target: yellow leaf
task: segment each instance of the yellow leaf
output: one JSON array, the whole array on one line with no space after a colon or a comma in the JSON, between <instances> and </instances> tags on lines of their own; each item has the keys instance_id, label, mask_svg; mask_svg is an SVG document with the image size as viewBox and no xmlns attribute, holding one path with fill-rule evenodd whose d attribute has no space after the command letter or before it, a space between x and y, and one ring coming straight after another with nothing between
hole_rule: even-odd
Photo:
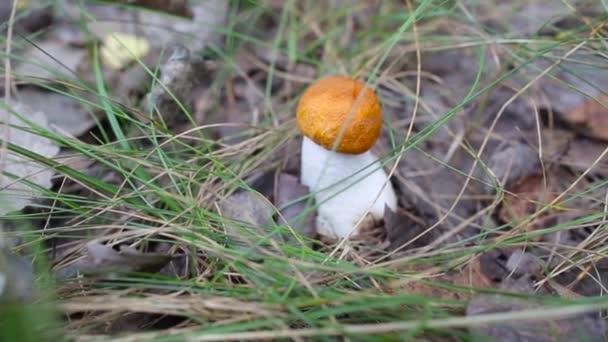
<instances>
[{"instance_id":1,"label":"yellow leaf","mask_svg":"<svg viewBox=\"0 0 608 342\"><path fill-rule=\"evenodd\" d=\"M113 69L118 70L123 68L135 61L144 57L150 51L150 44L146 39L123 33L111 33L104 37L100 51L101 57L104 64Z\"/></svg>"}]
</instances>

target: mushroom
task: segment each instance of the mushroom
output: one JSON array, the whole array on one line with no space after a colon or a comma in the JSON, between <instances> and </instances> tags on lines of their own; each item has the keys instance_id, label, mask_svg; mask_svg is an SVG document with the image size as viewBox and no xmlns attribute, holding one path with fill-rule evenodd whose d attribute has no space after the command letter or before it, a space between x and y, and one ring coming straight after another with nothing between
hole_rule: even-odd
<instances>
[{"instance_id":1,"label":"mushroom","mask_svg":"<svg viewBox=\"0 0 608 342\"><path fill-rule=\"evenodd\" d=\"M370 150L380 135L382 123L382 112L380 103L373 90L365 85L362 81L346 77L332 76L321 79L305 90L297 107L297 123L303 135L301 159L301 182L313 191L318 205L317 228L319 233L332 238L345 238L352 236L372 225L383 217L385 206L396 209L397 201L393 188L386 173L376 157Z\"/></svg>"}]
</instances>

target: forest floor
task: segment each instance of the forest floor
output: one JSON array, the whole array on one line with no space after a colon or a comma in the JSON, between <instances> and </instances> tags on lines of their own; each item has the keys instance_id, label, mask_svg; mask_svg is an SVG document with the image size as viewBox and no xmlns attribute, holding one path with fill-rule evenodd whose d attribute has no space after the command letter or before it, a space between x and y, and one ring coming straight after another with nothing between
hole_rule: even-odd
<instances>
[{"instance_id":1,"label":"forest floor","mask_svg":"<svg viewBox=\"0 0 608 342\"><path fill-rule=\"evenodd\" d=\"M0 112L0 341L80 341L337 340L559 341L604 340L608 334L606 320L608 276L608 3L604 1L405 0L401 1L239 1L201 0L29 1L1 2ZM300 183L301 134L295 123L296 106L304 88L328 74L359 78L375 90L382 104L384 120L381 137L373 148L397 191L398 209L387 211L372 233L341 242L317 236L314 193Z\"/></svg>"}]
</instances>

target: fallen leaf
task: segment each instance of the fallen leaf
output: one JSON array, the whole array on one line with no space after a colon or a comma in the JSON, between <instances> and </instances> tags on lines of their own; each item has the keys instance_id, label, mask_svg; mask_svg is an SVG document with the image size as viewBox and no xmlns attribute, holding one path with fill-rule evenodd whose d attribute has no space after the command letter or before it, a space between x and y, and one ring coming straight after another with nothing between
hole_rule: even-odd
<instances>
[{"instance_id":1,"label":"fallen leaf","mask_svg":"<svg viewBox=\"0 0 608 342\"><path fill-rule=\"evenodd\" d=\"M538 342L569 341L596 341L605 340L608 329L605 321L596 313L582 313L558 319L547 319L542 317L532 320L522 320L510 322L507 320L490 325L483 325L470 328L472 335L473 341L485 341L489 340L507 342ZM519 312L530 310L545 308L540 305L510 297L495 295L482 295L472 299L467 307L467 316L473 318L487 314L498 313Z\"/></svg>"},{"instance_id":2,"label":"fallen leaf","mask_svg":"<svg viewBox=\"0 0 608 342\"><path fill-rule=\"evenodd\" d=\"M53 19L53 13L52 6L46 5L40 6L37 0L34 5L28 0L19 0L17 3L17 12L15 19L13 30L17 32L36 32L46 27L52 23ZM0 5L0 23L4 23L8 22L12 8L13 1L3 1Z\"/></svg>"},{"instance_id":3,"label":"fallen leaf","mask_svg":"<svg viewBox=\"0 0 608 342\"><path fill-rule=\"evenodd\" d=\"M498 283L505 279L510 272L506 264L507 264L510 255L509 251L501 249L492 249L480 255L479 259L479 263L480 271L493 282Z\"/></svg>"},{"instance_id":4,"label":"fallen leaf","mask_svg":"<svg viewBox=\"0 0 608 342\"><path fill-rule=\"evenodd\" d=\"M545 182L543 175L537 174L523 177L517 184L515 184L510 192L505 194L501 207L498 214L501 221L507 223L523 219L535 213L545 205L551 202L556 195L551 186L550 182ZM533 230L537 228L541 228L544 224L544 219L548 217L549 211L539 214L532 222L527 223L528 230Z\"/></svg>"},{"instance_id":5,"label":"fallen leaf","mask_svg":"<svg viewBox=\"0 0 608 342\"><path fill-rule=\"evenodd\" d=\"M502 187L508 189L512 187L522 179L530 175L537 174L540 170L540 162L538 154L528 146L521 143L511 143L511 144L500 146L493 152L491 157L487 164L489 169L492 170L494 177L492 177L488 174L484 172L484 180L490 184L495 184L496 179ZM485 188L489 192L493 192L494 188Z\"/></svg>"},{"instance_id":6,"label":"fallen leaf","mask_svg":"<svg viewBox=\"0 0 608 342\"><path fill-rule=\"evenodd\" d=\"M416 281L412 281L404 284L400 286L401 290L408 294L416 295L420 295L429 298L433 298L447 300L458 300L456 301L466 300L468 296L464 294L460 291L455 291L444 288L443 287L435 286L429 284Z\"/></svg>"},{"instance_id":7,"label":"fallen leaf","mask_svg":"<svg viewBox=\"0 0 608 342\"><path fill-rule=\"evenodd\" d=\"M115 32L104 36L100 50L100 55L104 64L115 70L120 70L128 65L141 59L149 53L150 49L150 45L147 39L133 35Z\"/></svg>"},{"instance_id":8,"label":"fallen leaf","mask_svg":"<svg viewBox=\"0 0 608 342\"><path fill-rule=\"evenodd\" d=\"M530 252L526 252L521 249L517 249L512 252L506 264L507 269L515 276L527 274L534 276L540 276L543 268L543 265L541 260Z\"/></svg>"},{"instance_id":9,"label":"fallen leaf","mask_svg":"<svg viewBox=\"0 0 608 342\"><path fill-rule=\"evenodd\" d=\"M478 201L472 199L477 193L475 182L470 182L460 199L459 195L466 181L466 177L454 171L468 172L472 158L464 153L463 149L458 149L448 167L433 160L422 152L422 145L420 150L414 149L407 152L400 161L396 177L401 193L400 199L405 207L414 208L415 215L423 220L425 226L429 227L436 224L442 218L442 222L434 228L436 236L442 236L449 234L441 243L452 243L475 234L479 231L468 221L461 230L455 231L453 230L478 212ZM436 147L432 149L438 155L441 150Z\"/></svg>"},{"instance_id":10,"label":"fallen leaf","mask_svg":"<svg viewBox=\"0 0 608 342\"><path fill-rule=\"evenodd\" d=\"M606 105L606 96L602 90L608 89L608 69L601 66L605 65L605 57L579 51L569 56L568 59L552 70L550 74L535 82L530 97L538 104L539 108L554 114L556 120L567 122L571 120L576 121L582 119L590 120L589 114L590 110L597 111L598 109L590 98L595 98ZM521 74L526 81L553 65L557 56L564 55L565 51L555 51L545 58L539 60L522 69ZM597 123L605 127L607 123L600 117L594 117ZM585 125L587 130L596 128ZM606 132L595 132L593 133L602 135ZM581 133L590 134L583 129ZM599 113L606 112L600 108ZM599 130L604 131L604 127Z\"/></svg>"},{"instance_id":11,"label":"fallen leaf","mask_svg":"<svg viewBox=\"0 0 608 342\"><path fill-rule=\"evenodd\" d=\"M316 236L316 230L315 221L316 211L312 210L302 215L307 207L307 200L302 198L306 196L310 193L308 188L300 183L297 177L286 173L281 173L278 180L277 195L275 201L275 206L279 208L282 218L284 218L294 230L306 237L312 238ZM286 224L282 219L279 223ZM298 199L302 199L297 202L291 203Z\"/></svg>"},{"instance_id":12,"label":"fallen leaf","mask_svg":"<svg viewBox=\"0 0 608 342\"><path fill-rule=\"evenodd\" d=\"M178 45L173 48L169 57L163 64L160 71L160 79L148 95L145 103L149 110L152 108L163 116L163 120L173 127L176 124L188 122L186 113L183 113L182 106L189 110L193 108L198 88L200 88L206 76L206 72L204 62L199 56L192 54L190 50L183 46Z\"/></svg>"},{"instance_id":13,"label":"fallen leaf","mask_svg":"<svg viewBox=\"0 0 608 342\"><path fill-rule=\"evenodd\" d=\"M138 6L156 10L186 17L192 17L192 10L188 0L111 0L120 3L127 4L133 6Z\"/></svg>"},{"instance_id":14,"label":"fallen leaf","mask_svg":"<svg viewBox=\"0 0 608 342\"><path fill-rule=\"evenodd\" d=\"M530 2L515 3L508 1L494 1L482 2L467 0L463 2L469 11L474 11L485 27L491 27L501 34L506 33L513 37L528 37L532 35L544 34L548 33L553 29L561 31L567 29L558 24L567 19L573 20L580 26L580 16L596 13L601 10L598 3L594 3L594 1L582 1L571 4L566 4L549 0L538 0ZM504 15L509 12L513 15Z\"/></svg>"},{"instance_id":15,"label":"fallen leaf","mask_svg":"<svg viewBox=\"0 0 608 342\"><path fill-rule=\"evenodd\" d=\"M472 289L494 288L498 286L498 282L491 279L483 272L481 265L480 258L475 258L458 270L451 271L438 276L428 276L423 279L431 281L441 284L454 285L471 288L471 291L463 290L453 290L427 283L416 281L411 281L399 284L399 289L404 289L407 293L421 295L433 298L437 298L462 301L470 299L475 293ZM416 271L420 272L425 270L417 267Z\"/></svg>"},{"instance_id":16,"label":"fallen leaf","mask_svg":"<svg viewBox=\"0 0 608 342\"><path fill-rule=\"evenodd\" d=\"M152 47L159 48L166 48L178 44L186 46L193 51L200 51L206 46L219 44L221 36L217 28L222 26L226 19L229 2L221 0L205 0L191 3L192 18L169 16L165 13L156 13L152 11L109 4L86 4L86 12L93 18L86 26L94 36L101 39L109 32L119 32L131 35L140 35L148 40ZM65 17L72 22L78 23L81 16L80 7L68 5L62 8Z\"/></svg>"},{"instance_id":17,"label":"fallen leaf","mask_svg":"<svg viewBox=\"0 0 608 342\"><path fill-rule=\"evenodd\" d=\"M4 248L0 248L0 303L15 302L22 302L32 300L34 296L34 281L33 268L30 262L23 258L10 252Z\"/></svg>"},{"instance_id":18,"label":"fallen leaf","mask_svg":"<svg viewBox=\"0 0 608 342\"><path fill-rule=\"evenodd\" d=\"M238 191L218 204L218 208L221 215L227 219L224 224L225 229L228 235L236 241L237 245L250 247L255 245L270 233L272 229L277 227L272 221L272 217L275 211L268 201L259 194L251 191ZM261 252L256 247L256 251Z\"/></svg>"},{"instance_id":19,"label":"fallen leaf","mask_svg":"<svg viewBox=\"0 0 608 342\"><path fill-rule=\"evenodd\" d=\"M580 133L589 137L602 140L608 140L608 95L601 95L596 99L590 99L573 109L563 114L562 118L570 124L575 126Z\"/></svg>"},{"instance_id":20,"label":"fallen leaf","mask_svg":"<svg viewBox=\"0 0 608 342\"><path fill-rule=\"evenodd\" d=\"M391 251L398 249L400 253L414 248L423 247L431 243L437 236L437 230L434 229L418 237L427 228L422 220L417 218L411 213L402 208L398 208L393 212L387 205L384 212L384 224L389 245L388 250ZM401 247L406 244L408 244L406 248ZM418 239L410 243L414 238Z\"/></svg>"},{"instance_id":21,"label":"fallen leaf","mask_svg":"<svg viewBox=\"0 0 608 342\"><path fill-rule=\"evenodd\" d=\"M602 259L584 264L559 274L554 278L555 282L567 290L557 289L555 290L563 296L563 292L569 292L568 295L574 294L582 296L586 296L590 297L595 296L601 296L605 294L605 290L608 285L608 258L602 258Z\"/></svg>"},{"instance_id":22,"label":"fallen leaf","mask_svg":"<svg viewBox=\"0 0 608 342\"><path fill-rule=\"evenodd\" d=\"M35 41L36 46L28 45L24 51L20 53L20 61L16 63L14 70L15 75L35 78L39 81L41 79L50 79L48 80L67 78L72 78L78 66L86 55L86 50L81 48L74 47L61 40L56 37L51 36L41 41Z\"/></svg>"},{"instance_id":23,"label":"fallen leaf","mask_svg":"<svg viewBox=\"0 0 608 342\"><path fill-rule=\"evenodd\" d=\"M276 185L276 172L273 170L261 170L259 171L255 171L243 179L248 185L250 187L261 194L266 198L270 198L274 196Z\"/></svg>"},{"instance_id":24,"label":"fallen leaf","mask_svg":"<svg viewBox=\"0 0 608 342\"><path fill-rule=\"evenodd\" d=\"M498 285L494 280L489 277L487 273L485 273L481 266L481 258L474 258L461 269L453 276L453 283L457 285L474 288L494 288Z\"/></svg>"},{"instance_id":25,"label":"fallen leaf","mask_svg":"<svg viewBox=\"0 0 608 342\"><path fill-rule=\"evenodd\" d=\"M6 151L3 168L4 173L0 175L0 216L21 209L30 203L34 199L42 195L41 189L49 189L52 184L51 179L55 172L41 164L10 151ZM4 140L47 158L51 158L59 154L59 148L51 140L26 131L29 125L17 117L16 113L38 126L44 128L48 128L48 120L43 112L34 112L19 102L14 102L9 105L3 102L0 105L0 136ZM27 183L32 182L37 188ZM12 108L12 112L6 108Z\"/></svg>"},{"instance_id":26,"label":"fallen leaf","mask_svg":"<svg viewBox=\"0 0 608 342\"><path fill-rule=\"evenodd\" d=\"M142 253L130 247L121 246L118 251L97 241L92 241L86 244L87 253L85 257L73 264L61 269L56 272L56 278L60 280L65 280L75 277L78 273L91 274L100 274L118 272L157 272L173 259L170 255L158 253Z\"/></svg>"},{"instance_id":27,"label":"fallen leaf","mask_svg":"<svg viewBox=\"0 0 608 342\"><path fill-rule=\"evenodd\" d=\"M96 125L96 122L91 114L77 101L69 97L56 92L48 91L35 87L25 87L19 89L17 94L22 102L26 102L33 111L45 112L49 125L61 133L66 133L71 136L76 137L80 136L87 132Z\"/></svg>"}]
</instances>

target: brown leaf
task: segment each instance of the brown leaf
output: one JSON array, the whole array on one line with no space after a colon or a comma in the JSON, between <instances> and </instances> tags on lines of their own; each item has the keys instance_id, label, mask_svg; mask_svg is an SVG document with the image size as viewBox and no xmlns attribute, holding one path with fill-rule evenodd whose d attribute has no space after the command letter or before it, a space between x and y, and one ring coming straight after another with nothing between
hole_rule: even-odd
<instances>
[{"instance_id":1,"label":"brown leaf","mask_svg":"<svg viewBox=\"0 0 608 342\"><path fill-rule=\"evenodd\" d=\"M482 269L481 264L481 258L475 258L464 267L455 275L453 279L453 283L457 285L475 288L492 288L496 287L497 283L490 278Z\"/></svg>"},{"instance_id":2,"label":"brown leaf","mask_svg":"<svg viewBox=\"0 0 608 342\"><path fill-rule=\"evenodd\" d=\"M543 176L539 174L522 177L510 192L505 195L499 214L501 221L506 223L522 219L533 214L540 208L551 201L555 196L550 183L545 184ZM533 221L537 224L530 224L528 229L533 229L543 223L541 219L546 217L546 212Z\"/></svg>"},{"instance_id":3,"label":"brown leaf","mask_svg":"<svg viewBox=\"0 0 608 342\"><path fill-rule=\"evenodd\" d=\"M569 111L562 116L568 123L575 126L581 134L594 138L604 140L608 140L608 95L599 95L597 100L589 99L580 105Z\"/></svg>"}]
</instances>

